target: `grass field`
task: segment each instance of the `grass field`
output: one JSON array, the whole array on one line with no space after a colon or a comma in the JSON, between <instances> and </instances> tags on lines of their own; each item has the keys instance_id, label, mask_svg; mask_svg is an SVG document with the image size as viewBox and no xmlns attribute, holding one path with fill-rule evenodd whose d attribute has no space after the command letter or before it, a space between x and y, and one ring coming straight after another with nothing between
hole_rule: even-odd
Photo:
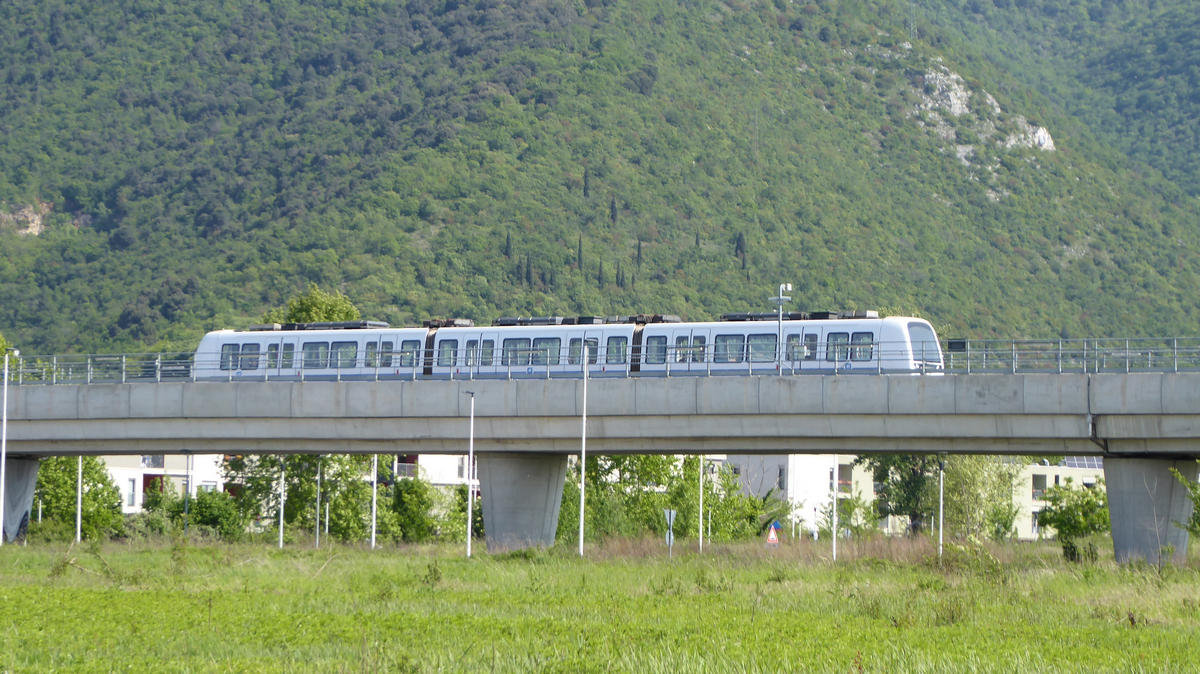
<instances>
[{"instance_id":1,"label":"grass field","mask_svg":"<svg viewBox=\"0 0 1200 674\"><path fill-rule=\"evenodd\" d=\"M756 545L707 548L703 556L677 549L671 561L658 541L619 541L588 549L583 561L567 550L463 559L461 549L444 547L318 550L241 545L4 546L0 551L0 670L301 671L834 671L838 672L1045 671L1196 671L1200 623L1200 565L1161 569L1113 564L1067 565L1051 545L1014 545L966 549L950 546L940 566L931 542L882 539L842 546L837 564L829 562L827 546L803 543L769 549Z\"/></svg>"}]
</instances>

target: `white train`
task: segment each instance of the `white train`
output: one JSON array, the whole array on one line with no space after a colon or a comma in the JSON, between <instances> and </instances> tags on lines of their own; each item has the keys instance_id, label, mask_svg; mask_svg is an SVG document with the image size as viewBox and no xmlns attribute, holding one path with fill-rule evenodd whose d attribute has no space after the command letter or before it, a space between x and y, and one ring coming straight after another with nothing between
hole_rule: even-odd
<instances>
[{"instance_id":1,"label":"white train","mask_svg":"<svg viewBox=\"0 0 1200 674\"><path fill-rule=\"evenodd\" d=\"M682 322L672 316L500 319L490 326L477 326L462 319L430 321L423 327L393 328L378 322L321 323L256 326L246 330L219 330L205 334L194 356L194 378L202 380L280 379L432 379L581 377L586 363L589 376L667 376L705 374L850 374L935 373L943 370L942 352L935 331L926 320L908 317L880 317L874 312L801 314L730 314L715 322Z\"/></svg>"}]
</instances>

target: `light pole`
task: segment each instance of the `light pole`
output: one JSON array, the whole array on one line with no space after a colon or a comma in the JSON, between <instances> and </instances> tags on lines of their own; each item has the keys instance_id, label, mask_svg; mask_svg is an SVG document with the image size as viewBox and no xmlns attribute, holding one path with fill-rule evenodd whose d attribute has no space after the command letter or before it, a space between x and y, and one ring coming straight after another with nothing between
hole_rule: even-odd
<instances>
[{"instance_id":1,"label":"light pole","mask_svg":"<svg viewBox=\"0 0 1200 674\"><path fill-rule=\"evenodd\" d=\"M474 487L472 477L474 461L474 450L475 404L475 391L464 391L470 398L469 427L468 460L466 474L468 495L466 545L466 556L470 559L472 552L473 512L473 491Z\"/></svg>"},{"instance_id":2,"label":"light pole","mask_svg":"<svg viewBox=\"0 0 1200 674\"><path fill-rule=\"evenodd\" d=\"M700 459L698 474L699 472L699 527L698 531L699 535L698 539L699 543L699 552L703 553L704 535L704 456L701 454Z\"/></svg>"},{"instance_id":3,"label":"light pole","mask_svg":"<svg viewBox=\"0 0 1200 674\"><path fill-rule=\"evenodd\" d=\"M778 304L778 324L777 361L779 374L782 374L783 351L783 330L782 325L784 304L792 299L790 296L786 296L782 293L792 291L793 287L791 283L780 283L779 288L778 295L771 299Z\"/></svg>"},{"instance_id":4,"label":"light pole","mask_svg":"<svg viewBox=\"0 0 1200 674\"><path fill-rule=\"evenodd\" d=\"M945 454L939 454L939 499L938 530L939 534L938 539L938 554L939 564L942 558L943 550L944 514L944 468Z\"/></svg>"},{"instance_id":5,"label":"light pole","mask_svg":"<svg viewBox=\"0 0 1200 674\"><path fill-rule=\"evenodd\" d=\"M11 348L5 350L4 357L3 380L2 422L0 422L0 546L6 539L6 524L4 519L6 498L5 490L6 484L7 444L7 420L8 398L9 363L10 353L14 357L19 358L19 351Z\"/></svg>"},{"instance_id":6,"label":"light pole","mask_svg":"<svg viewBox=\"0 0 1200 674\"><path fill-rule=\"evenodd\" d=\"M586 462L586 435L588 367L589 355L587 342L585 339L582 344L582 366L583 370L582 393L581 438L580 473L579 537L579 557L584 557L585 490Z\"/></svg>"}]
</instances>

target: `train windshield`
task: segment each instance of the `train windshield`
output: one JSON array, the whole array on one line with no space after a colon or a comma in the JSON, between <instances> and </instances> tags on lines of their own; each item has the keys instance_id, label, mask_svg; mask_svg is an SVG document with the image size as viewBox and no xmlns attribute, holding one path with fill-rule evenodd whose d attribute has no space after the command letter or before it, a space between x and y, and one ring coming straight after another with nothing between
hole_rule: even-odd
<instances>
[{"instance_id":1,"label":"train windshield","mask_svg":"<svg viewBox=\"0 0 1200 674\"><path fill-rule=\"evenodd\" d=\"M909 335L914 359L919 362L934 363L940 364L942 362L940 348L935 333L931 327L923 323L911 322L908 326Z\"/></svg>"}]
</instances>

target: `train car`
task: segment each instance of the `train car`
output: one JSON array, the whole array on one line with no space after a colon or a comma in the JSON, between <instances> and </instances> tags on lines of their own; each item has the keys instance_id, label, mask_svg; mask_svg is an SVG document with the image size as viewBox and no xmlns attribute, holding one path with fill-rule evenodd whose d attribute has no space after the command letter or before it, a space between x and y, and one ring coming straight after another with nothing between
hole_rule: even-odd
<instances>
[{"instance_id":1,"label":"train car","mask_svg":"<svg viewBox=\"0 0 1200 674\"><path fill-rule=\"evenodd\" d=\"M194 357L194 377L199 380L244 380L261 379L328 380L390 378L418 378L422 372L429 328L391 328L384 322L354 321L339 323L274 324L255 326L245 330L221 330L208 333L202 338Z\"/></svg>"},{"instance_id":2,"label":"train car","mask_svg":"<svg viewBox=\"0 0 1200 674\"><path fill-rule=\"evenodd\" d=\"M286 379L440 379L581 377L585 368L591 377L707 375L936 373L943 370L942 352L932 325L920 318L879 316L873 312L788 314L781 321L776 314L729 314L714 322L686 323L673 316L503 318L486 327L461 319L428 321L423 327L392 328L386 324L366 321L255 326L247 330L222 330L208 333L201 341L194 358L194 377L207 380Z\"/></svg>"}]
</instances>

